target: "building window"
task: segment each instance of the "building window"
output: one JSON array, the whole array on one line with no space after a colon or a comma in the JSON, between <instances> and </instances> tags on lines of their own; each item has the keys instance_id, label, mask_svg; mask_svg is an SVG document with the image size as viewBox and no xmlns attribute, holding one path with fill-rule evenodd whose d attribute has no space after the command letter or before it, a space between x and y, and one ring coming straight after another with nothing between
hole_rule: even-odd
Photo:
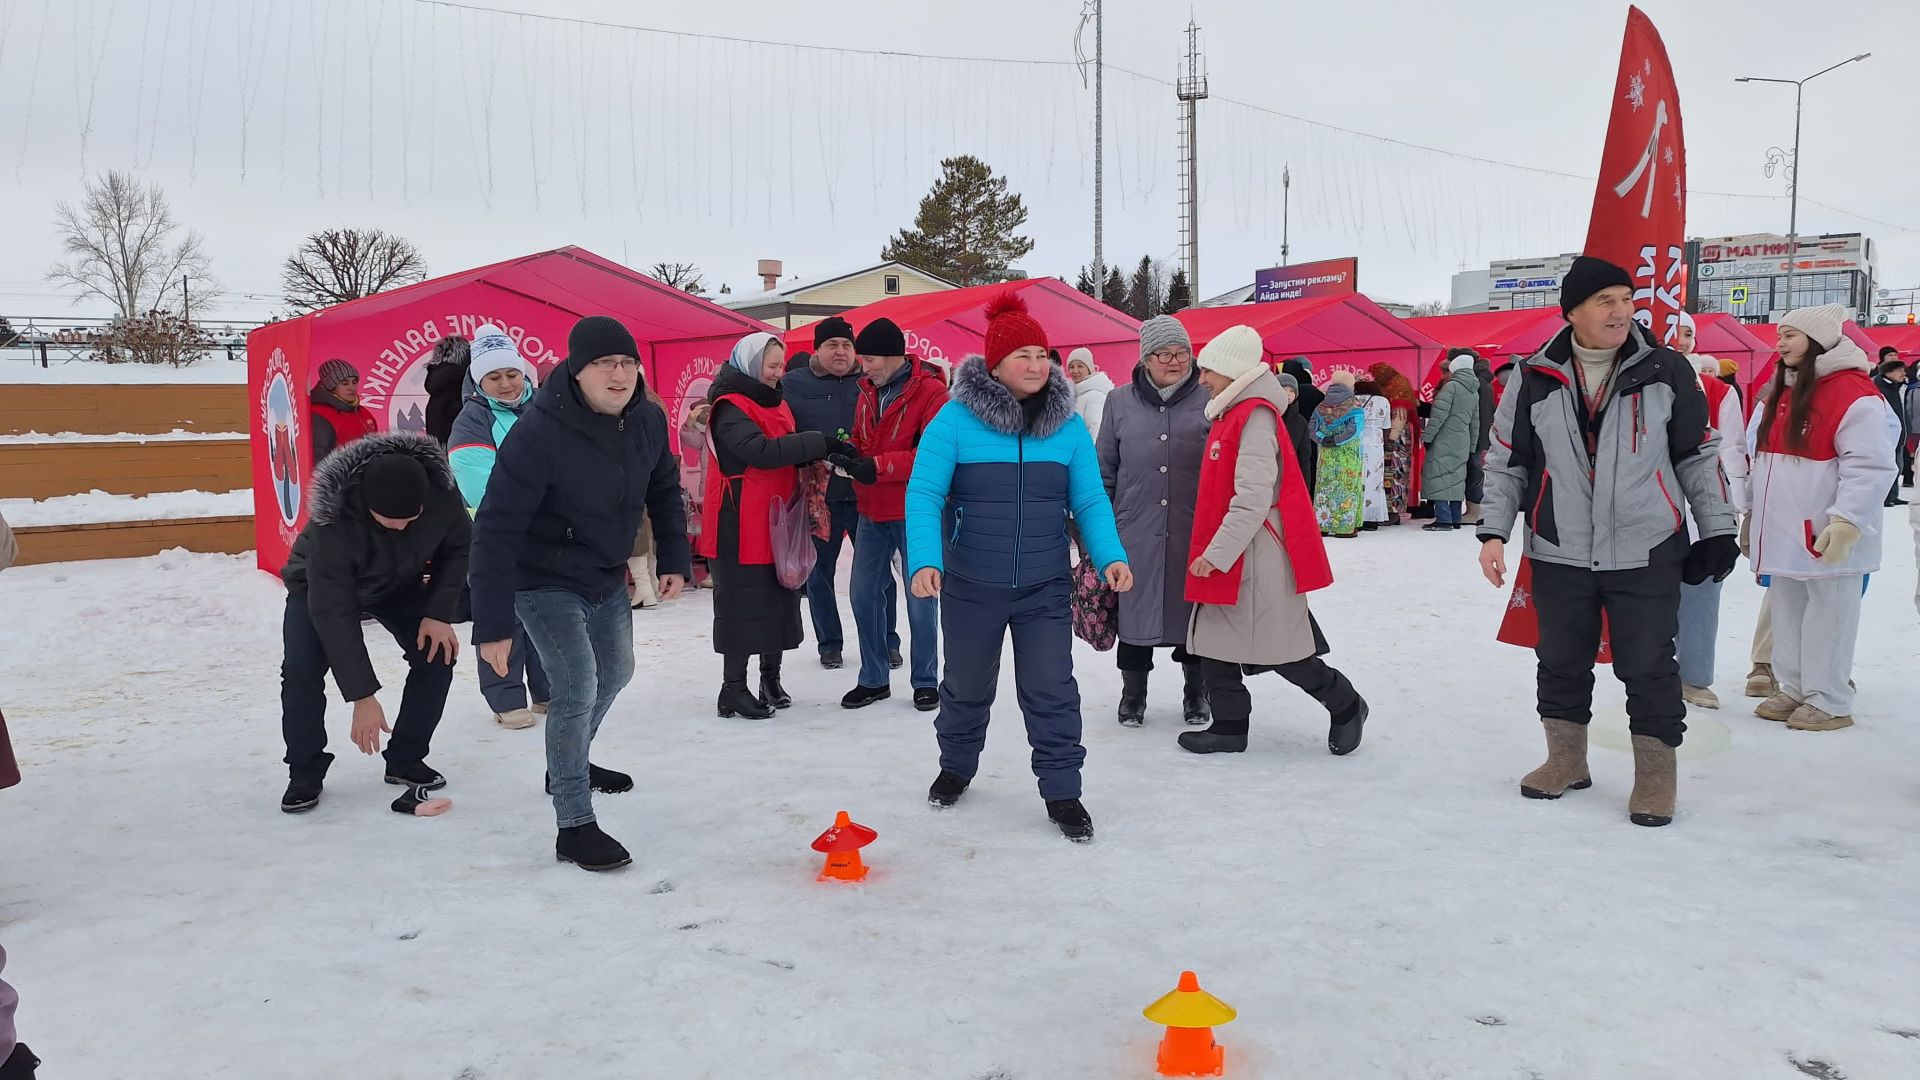
<instances>
[{"instance_id":1,"label":"building window","mask_svg":"<svg viewBox=\"0 0 1920 1080\"><path fill-rule=\"evenodd\" d=\"M900 294L900 276L896 274L883 275L883 290L886 295L896 295Z\"/></svg>"},{"instance_id":2,"label":"building window","mask_svg":"<svg viewBox=\"0 0 1920 1080\"><path fill-rule=\"evenodd\" d=\"M1511 296L1510 310L1520 310L1542 308L1557 306L1558 302L1557 294L1545 292L1513 292Z\"/></svg>"}]
</instances>

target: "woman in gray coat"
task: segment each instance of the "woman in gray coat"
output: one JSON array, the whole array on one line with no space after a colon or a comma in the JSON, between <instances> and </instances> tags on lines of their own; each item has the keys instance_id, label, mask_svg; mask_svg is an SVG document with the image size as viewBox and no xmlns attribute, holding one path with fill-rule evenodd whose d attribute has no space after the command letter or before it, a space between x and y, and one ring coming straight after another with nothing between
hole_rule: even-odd
<instances>
[{"instance_id":1,"label":"woman in gray coat","mask_svg":"<svg viewBox=\"0 0 1920 1080\"><path fill-rule=\"evenodd\" d=\"M1117 715L1120 724L1136 728L1144 723L1148 679L1155 649L1171 647L1184 675L1183 712L1187 724L1206 724L1210 717L1198 662L1184 648L1191 607L1183 596L1198 479L1210 421L1203 415L1207 398L1196 379L1190 340L1183 325L1169 315L1148 319L1141 327L1141 359L1129 384L1108 394L1096 444L1102 475L1135 576L1134 589L1119 595L1117 663L1124 681Z\"/></svg>"},{"instance_id":2,"label":"woman in gray coat","mask_svg":"<svg viewBox=\"0 0 1920 1080\"><path fill-rule=\"evenodd\" d=\"M1468 461L1473 452L1479 428L1480 382L1474 371L1475 354L1471 350L1459 349L1449 362L1448 375L1437 389L1428 420L1421 433L1427 448L1422 475L1423 494L1435 507L1435 521L1424 527L1425 531L1452 531L1462 527L1462 502L1466 499Z\"/></svg>"}]
</instances>

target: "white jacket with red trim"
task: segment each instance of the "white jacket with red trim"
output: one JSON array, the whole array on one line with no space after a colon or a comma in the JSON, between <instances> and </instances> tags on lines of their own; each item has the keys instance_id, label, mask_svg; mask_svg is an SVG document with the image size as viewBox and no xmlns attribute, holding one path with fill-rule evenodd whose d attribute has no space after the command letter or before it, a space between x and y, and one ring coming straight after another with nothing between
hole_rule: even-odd
<instances>
[{"instance_id":1,"label":"white jacket with red trim","mask_svg":"<svg viewBox=\"0 0 1920 1080\"><path fill-rule=\"evenodd\" d=\"M1750 527L1755 572L1801 580L1865 574L1879 569L1882 551L1881 524L1884 502L1896 470L1885 399L1867 376L1871 361L1858 346L1844 336L1836 347L1816 358L1814 396L1803 446L1790 450L1785 439L1788 400L1764 403L1763 407L1778 410L1771 432L1756 448L1752 471L1753 515ZM1834 563L1813 552L1814 541L1834 518L1842 518L1859 528L1862 536L1846 559Z\"/></svg>"}]
</instances>

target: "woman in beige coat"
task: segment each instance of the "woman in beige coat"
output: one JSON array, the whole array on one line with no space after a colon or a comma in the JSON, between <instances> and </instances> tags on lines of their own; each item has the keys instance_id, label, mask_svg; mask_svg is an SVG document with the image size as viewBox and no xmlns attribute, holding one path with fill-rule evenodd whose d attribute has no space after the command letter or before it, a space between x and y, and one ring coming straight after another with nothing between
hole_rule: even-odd
<instances>
[{"instance_id":1,"label":"woman in beige coat","mask_svg":"<svg viewBox=\"0 0 1920 1080\"><path fill-rule=\"evenodd\" d=\"M1211 398L1205 413L1211 421L1195 510L1187 598L1194 602L1186 651L1199 658L1212 710L1211 727L1179 735L1180 746L1194 753L1239 752L1246 750L1252 702L1243 675L1274 670L1320 702L1330 712L1329 750L1337 756L1358 747L1369 707L1345 676L1319 658L1329 650L1311 614L1305 593L1330 585L1332 579L1307 486L1291 448L1280 436L1285 401L1279 382L1264 362L1264 347L1256 330L1236 325L1215 338L1198 354L1199 378Z\"/></svg>"}]
</instances>

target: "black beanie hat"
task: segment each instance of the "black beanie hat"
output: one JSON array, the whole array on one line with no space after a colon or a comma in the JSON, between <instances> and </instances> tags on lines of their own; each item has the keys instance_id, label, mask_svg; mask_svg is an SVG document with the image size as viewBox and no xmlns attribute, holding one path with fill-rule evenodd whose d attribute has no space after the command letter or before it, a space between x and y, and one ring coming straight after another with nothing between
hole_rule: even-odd
<instances>
[{"instance_id":1,"label":"black beanie hat","mask_svg":"<svg viewBox=\"0 0 1920 1080\"><path fill-rule=\"evenodd\" d=\"M847 320L838 316L830 316L814 324L813 344L816 351L825 341L835 338L846 338L852 341L856 335L852 326Z\"/></svg>"},{"instance_id":2,"label":"black beanie hat","mask_svg":"<svg viewBox=\"0 0 1920 1080\"><path fill-rule=\"evenodd\" d=\"M634 337L621 322L609 316L597 315L585 317L578 321L569 334L566 365L571 374L578 375L585 365L601 357L618 355L639 358L640 354Z\"/></svg>"},{"instance_id":3,"label":"black beanie hat","mask_svg":"<svg viewBox=\"0 0 1920 1080\"><path fill-rule=\"evenodd\" d=\"M1605 260L1592 256L1578 255L1561 283L1560 307L1564 317L1573 309L1604 289L1615 286L1625 286L1631 291L1635 282L1627 271Z\"/></svg>"},{"instance_id":4,"label":"black beanie hat","mask_svg":"<svg viewBox=\"0 0 1920 1080\"><path fill-rule=\"evenodd\" d=\"M375 457L363 468L361 490L367 509L388 518L410 519L422 512L428 489L428 478L423 464L411 454L387 453Z\"/></svg>"},{"instance_id":5,"label":"black beanie hat","mask_svg":"<svg viewBox=\"0 0 1920 1080\"><path fill-rule=\"evenodd\" d=\"M856 355L886 357L904 356L907 352L903 332L890 320L883 317L874 320L861 330L855 342Z\"/></svg>"}]
</instances>

